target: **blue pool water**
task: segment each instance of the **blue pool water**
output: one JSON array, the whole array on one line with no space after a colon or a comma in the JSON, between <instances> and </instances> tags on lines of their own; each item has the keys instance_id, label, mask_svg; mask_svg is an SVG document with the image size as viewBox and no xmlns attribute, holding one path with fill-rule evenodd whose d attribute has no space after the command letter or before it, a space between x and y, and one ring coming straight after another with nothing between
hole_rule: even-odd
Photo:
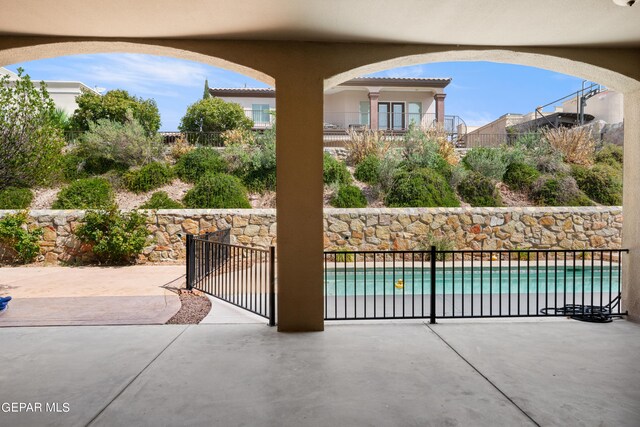
<instances>
[{"instance_id":1,"label":"blue pool water","mask_svg":"<svg viewBox=\"0 0 640 427\"><path fill-rule=\"evenodd\" d=\"M618 266L557 266L551 265L547 268L541 266L501 268L477 267L442 267L436 269L436 294L492 294L562 293L619 292L620 274ZM368 269L350 267L325 270L325 295L330 296L399 295L430 294L430 268L418 268L412 269L410 265L404 268ZM395 286L400 279L405 285L401 288Z\"/></svg>"}]
</instances>

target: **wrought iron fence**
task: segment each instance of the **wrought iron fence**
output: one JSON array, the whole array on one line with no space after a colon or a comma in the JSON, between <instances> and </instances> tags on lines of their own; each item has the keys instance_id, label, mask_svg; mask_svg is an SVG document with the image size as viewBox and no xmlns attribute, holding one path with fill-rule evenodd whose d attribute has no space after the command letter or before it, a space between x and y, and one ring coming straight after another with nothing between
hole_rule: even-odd
<instances>
[{"instance_id":1,"label":"wrought iron fence","mask_svg":"<svg viewBox=\"0 0 640 427\"><path fill-rule=\"evenodd\" d=\"M394 319L427 318L434 322L439 318L519 317L570 316L584 320L605 321L614 316L624 315L620 303L620 294L622 273L621 259L628 250L622 249L440 251L433 247L428 251L363 251L351 252L331 251L324 254L325 320Z\"/></svg>"},{"instance_id":2,"label":"wrought iron fence","mask_svg":"<svg viewBox=\"0 0 640 427\"><path fill-rule=\"evenodd\" d=\"M186 275L187 289L197 289L210 295L261 316L267 318L270 326L275 326L275 248L263 249L233 245L222 241L228 238L228 234L217 232L196 236L187 234L186 249L187 266Z\"/></svg>"}]
</instances>

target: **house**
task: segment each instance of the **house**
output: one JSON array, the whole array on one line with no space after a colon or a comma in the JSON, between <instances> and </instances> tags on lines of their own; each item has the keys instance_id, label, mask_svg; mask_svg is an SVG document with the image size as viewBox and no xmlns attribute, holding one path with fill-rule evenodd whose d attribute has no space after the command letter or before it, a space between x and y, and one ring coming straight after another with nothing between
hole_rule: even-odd
<instances>
[{"instance_id":1,"label":"house","mask_svg":"<svg viewBox=\"0 0 640 427\"><path fill-rule=\"evenodd\" d=\"M510 140L510 136L533 129L537 129L549 127L570 127L588 124L598 124L596 133L601 133L604 125L617 125L623 121L623 94L596 84L592 84L544 106L538 107L532 112L525 114L508 113L503 115L491 122L472 130L468 129L467 135L463 138L462 143L465 147L486 146L497 146Z\"/></svg>"},{"instance_id":2,"label":"house","mask_svg":"<svg viewBox=\"0 0 640 427\"><path fill-rule=\"evenodd\" d=\"M100 94L94 89L89 87L82 82L74 81L66 81L48 80L44 82L49 93L56 107L64 110L67 114L72 115L77 108L76 97L81 94L88 91ZM9 81L14 81L18 79L18 75L10 70L0 67L0 76L5 75L9 75ZM40 81L32 77L34 83L39 84Z\"/></svg>"},{"instance_id":3,"label":"house","mask_svg":"<svg viewBox=\"0 0 640 427\"><path fill-rule=\"evenodd\" d=\"M445 115L445 87L451 82L451 78L410 78L364 77L349 80L325 91L324 98L324 128L325 140L333 140L346 139L349 130L373 129L386 131L392 134L404 133L411 124L427 127L440 123L449 133L458 133L465 122L457 116ZM263 129L272 125L273 116L269 113L276 110L275 96L275 88L209 88L210 94L226 101L240 104L249 118L253 120L255 129Z\"/></svg>"}]
</instances>

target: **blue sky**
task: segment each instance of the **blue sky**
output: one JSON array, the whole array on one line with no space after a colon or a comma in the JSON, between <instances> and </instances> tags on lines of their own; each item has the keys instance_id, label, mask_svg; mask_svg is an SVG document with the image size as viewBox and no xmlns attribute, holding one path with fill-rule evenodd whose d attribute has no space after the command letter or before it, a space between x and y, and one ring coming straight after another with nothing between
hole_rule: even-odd
<instances>
[{"instance_id":1,"label":"blue sky","mask_svg":"<svg viewBox=\"0 0 640 427\"><path fill-rule=\"evenodd\" d=\"M155 99L160 110L162 121L161 130L176 130L180 120L188 105L200 99L202 95L205 77L212 87L267 87L263 83L237 73L199 63L158 56L134 54L96 54L60 57L10 65L6 67L14 71L20 66L35 80L57 80L80 81L91 87L110 89L125 89L136 96ZM526 113L534 110L536 106L545 104L580 89L582 79L531 67L484 62L448 62L413 66L393 69L374 74L376 76L403 77L452 77L452 82L446 89L446 114L459 115L471 126L484 124L506 113Z\"/></svg>"}]
</instances>

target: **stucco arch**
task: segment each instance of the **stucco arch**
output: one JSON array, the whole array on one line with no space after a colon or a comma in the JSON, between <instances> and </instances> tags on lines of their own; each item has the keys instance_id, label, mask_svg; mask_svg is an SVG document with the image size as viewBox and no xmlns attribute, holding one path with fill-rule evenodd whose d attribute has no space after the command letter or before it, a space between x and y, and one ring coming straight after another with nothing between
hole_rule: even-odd
<instances>
[{"instance_id":1,"label":"stucco arch","mask_svg":"<svg viewBox=\"0 0 640 427\"><path fill-rule=\"evenodd\" d=\"M80 41L46 42L0 50L0 66L41 59L70 55L108 53L136 53L170 57L197 62L240 73L274 87L275 79L268 74L262 71L238 62L234 62L217 56L210 55L193 50L165 45L146 42L104 40L100 41Z\"/></svg>"},{"instance_id":2,"label":"stucco arch","mask_svg":"<svg viewBox=\"0 0 640 427\"><path fill-rule=\"evenodd\" d=\"M614 66L611 69L551 53L532 52L501 49L474 49L462 50L454 49L443 51L405 55L357 67L330 77L325 80L325 89L333 87L343 82L359 76L399 67L439 62L485 61L529 66L571 75L602 84L610 88L623 93L634 92L640 90L640 81L616 71Z\"/></svg>"}]
</instances>

